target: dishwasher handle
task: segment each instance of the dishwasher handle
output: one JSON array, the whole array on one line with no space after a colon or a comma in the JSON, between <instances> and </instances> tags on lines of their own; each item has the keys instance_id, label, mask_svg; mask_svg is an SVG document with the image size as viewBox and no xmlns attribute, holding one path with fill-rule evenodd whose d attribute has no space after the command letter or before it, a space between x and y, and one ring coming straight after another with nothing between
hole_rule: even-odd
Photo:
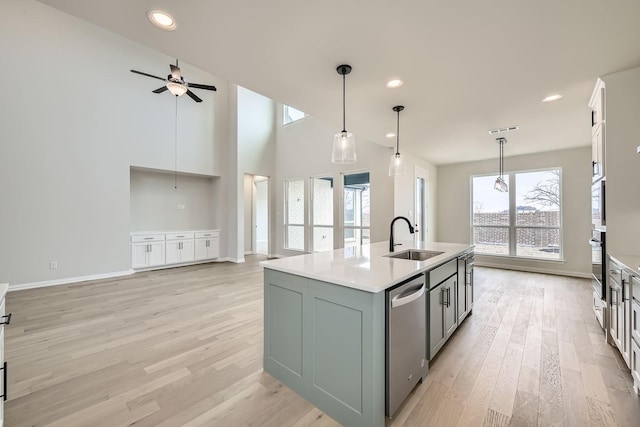
<instances>
[{"instance_id":1,"label":"dishwasher handle","mask_svg":"<svg viewBox=\"0 0 640 427\"><path fill-rule=\"evenodd\" d=\"M398 295L393 298L391 302L391 308L399 307L410 303L418 299L425 294L426 286L424 283L420 288L413 292L408 295L404 296Z\"/></svg>"}]
</instances>

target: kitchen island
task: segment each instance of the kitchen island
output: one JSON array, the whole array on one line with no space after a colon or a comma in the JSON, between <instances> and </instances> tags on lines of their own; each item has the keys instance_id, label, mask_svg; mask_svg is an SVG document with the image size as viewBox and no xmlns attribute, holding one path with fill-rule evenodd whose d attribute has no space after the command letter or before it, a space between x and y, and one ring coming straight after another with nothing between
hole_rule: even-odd
<instances>
[{"instance_id":1,"label":"kitchen island","mask_svg":"<svg viewBox=\"0 0 640 427\"><path fill-rule=\"evenodd\" d=\"M458 260L473 249L468 245L447 243L416 244L404 240L395 253L413 249L442 252L424 261L389 257L389 243L385 242L263 262L264 272L264 370L298 393L344 426L385 426L386 305L385 291L409 279L422 275L426 277L427 289L435 287L435 283L429 284L430 271L442 271L446 265L452 279L457 273ZM430 309L426 303L426 320L429 325ZM425 359L430 349L425 348Z\"/></svg>"}]
</instances>

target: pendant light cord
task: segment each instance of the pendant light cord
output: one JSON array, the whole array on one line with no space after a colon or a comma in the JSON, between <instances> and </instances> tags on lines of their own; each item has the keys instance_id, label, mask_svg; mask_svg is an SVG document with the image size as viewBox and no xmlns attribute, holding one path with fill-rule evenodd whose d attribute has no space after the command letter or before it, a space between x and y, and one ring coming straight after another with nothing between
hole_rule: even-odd
<instances>
[{"instance_id":1,"label":"pendant light cord","mask_svg":"<svg viewBox=\"0 0 640 427\"><path fill-rule=\"evenodd\" d=\"M396 139L397 137L396 146L396 156L399 156L399 122L400 110L398 110L397 113L397 126Z\"/></svg>"},{"instance_id":2,"label":"pendant light cord","mask_svg":"<svg viewBox=\"0 0 640 427\"><path fill-rule=\"evenodd\" d=\"M175 117L174 136L174 140L175 154L174 159L175 159L174 182L174 189L177 189L177 180L178 148L177 146L178 132L177 128L178 124L178 96L175 96Z\"/></svg>"},{"instance_id":3,"label":"pendant light cord","mask_svg":"<svg viewBox=\"0 0 640 427\"><path fill-rule=\"evenodd\" d=\"M346 74L343 74L343 123L343 128L342 133L346 132L346 102L345 100L346 96L345 94L346 90L346 86L345 82L346 78Z\"/></svg>"}]
</instances>

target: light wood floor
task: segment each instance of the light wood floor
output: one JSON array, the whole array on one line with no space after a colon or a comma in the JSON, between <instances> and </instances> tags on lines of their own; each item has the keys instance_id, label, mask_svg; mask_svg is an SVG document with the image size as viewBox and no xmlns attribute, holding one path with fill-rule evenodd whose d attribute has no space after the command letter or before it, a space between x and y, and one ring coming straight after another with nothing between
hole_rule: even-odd
<instances>
[{"instance_id":1,"label":"light wood floor","mask_svg":"<svg viewBox=\"0 0 640 427\"><path fill-rule=\"evenodd\" d=\"M142 273L123 279L104 280L8 293L6 309L14 315L6 331L6 349L10 369L5 423L7 427L51 425L56 426L336 426L335 422L262 371L262 324L263 310L262 271L255 256L243 264L219 263ZM416 388L389 426L576 425L640 426L640 403L633 394L631 378L616 350L606 343L590 309L590 281L476 267L476 304L472 316L467 319L433 362L427 379Z\"/></svg>"}]
</instances>

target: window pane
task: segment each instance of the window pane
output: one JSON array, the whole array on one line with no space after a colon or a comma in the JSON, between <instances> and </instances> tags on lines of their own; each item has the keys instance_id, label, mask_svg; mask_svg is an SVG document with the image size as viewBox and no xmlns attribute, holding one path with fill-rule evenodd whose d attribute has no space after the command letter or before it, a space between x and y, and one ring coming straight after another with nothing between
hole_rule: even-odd
<instances>
[{"instance_id":1,"label":"window pane","mask_svg":"<svg viewBox=\"0 0 640 427\"><path fill-rule=\"evenodd\" d=\"M521 226L543 226L560 227L560 170L550 170L544 171L522 173L516 174L516 225Z\"/></svg>"},{"instance_id":2,"label":"window pane","mask_svg":"<svg viewBox=\"0 0 640 427\"><path fill-rule=\"evenodd\" d=\"M287 217L286 224L304 224L304 181L301 180L297 181L291 181L287 182Z\"/></svg>"},{"instance_id":3,"label":"window pane","mask_svg":"<svg viewBox=\"0 0 640 427\"><path fill-rule=\"evenodd\" d=\"M312 178L313 195L312 220L314 225L324 225L333 226L333 179L329 177L327 178Z\"/></svg>"},{"instance_id":4,"label":"window pane","mask_svg":"<svg viewBox=\"0 0 640 427\"><path fill-rule=\"evenodd\" d=\"M286 105L284 105L284 124L287 124L298 120L304 118L305 114L305 113L290 106Z\"/></svg>"},{"instance_id":5,"label":"window pane","mask_svg":"<svg viewBox=\"0 0 640 427\"><path fill-rule=\"evenodd\" d=\"M517 256L554 259L560 259L560 233L559 229L550 229L518 228L516 231Z\"/></svg>"},{"instance_id":6,"label":"window pane","mask_svg":"<svg viewBox=\"0 0 640 427\"><path fill-rule=\"evenodd\" d=\"M287 248L297 250L304 250L304 226L287 226Z\"/></svg>"},{"instance_id":7,"label":"window pane","mask_svg":"<svg viewBox=\"0 0 640 427\"><path fill-rule=\"evenodd\" d=\"M329 227L313 227L313 250L317 252L333 250L333 228Z\"/></svg>"},{"instance_id":8,"label":"window pane","mask_svg":"<svg viewBox=\"0 0 640 427\"><path fill-rule=\"evenodd\" d=\"M369 173L359 173L344 176L344 212L343 216L345 225L350 225L370 227L370 190Z\"/></svg>"},{"instance_id":9,"label":"window pane","mask_svg":"<svg viewBox=\"0 0 640 427\"><path fill-rule=\"evenodd\" d=\"M493 176L473 177L473 225L509 225L509 192L500 192L494 189L494 185L498 175ZM504 180L509 183L509 176L504 174Z\"/></svg>"},{"instance_id":10,"label":"window pane","mask_svg":"<svg viewBox=\"0 0 640 427\"><path fill-rule=\"evenodd\" d=\"M486 254L496 254L509 255L509 227L474 227L473 229L475 249L475 252Z\"/></svg>"}]
</instances>

